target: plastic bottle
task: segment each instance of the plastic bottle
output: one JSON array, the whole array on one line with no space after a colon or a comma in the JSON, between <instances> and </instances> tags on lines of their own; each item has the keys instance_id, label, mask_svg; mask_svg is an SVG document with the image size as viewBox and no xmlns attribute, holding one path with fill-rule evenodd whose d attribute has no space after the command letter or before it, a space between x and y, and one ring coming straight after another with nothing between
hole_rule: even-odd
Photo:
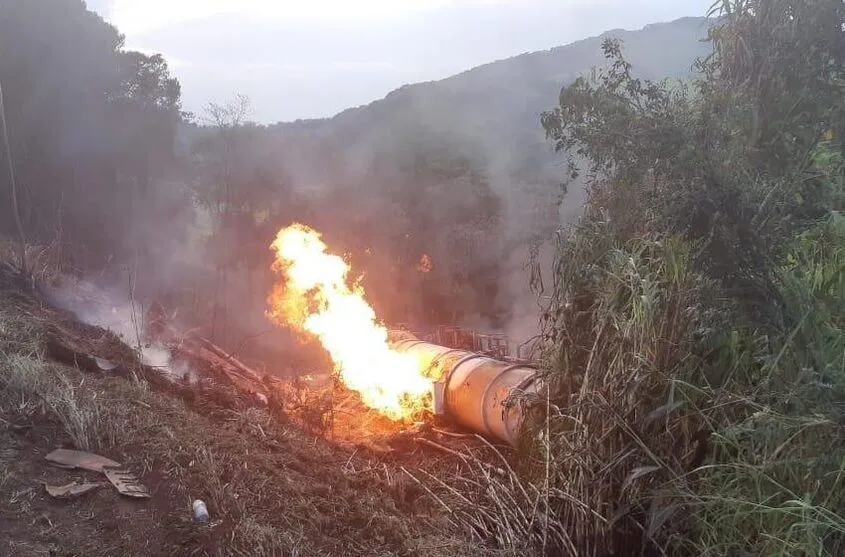
<instances>
[{"instance_id":1,"label":"plastic bottle","mask_svg":"<svg viewBox=\"0 0 845 557\"><path fill-rule=\"evenodd\" d=\"M201 500L198 499L193 501L193 508L194 516L196 520L203 523L208 522L209 518L209 514L205 503Z\"/></svg>"}]
</instances>

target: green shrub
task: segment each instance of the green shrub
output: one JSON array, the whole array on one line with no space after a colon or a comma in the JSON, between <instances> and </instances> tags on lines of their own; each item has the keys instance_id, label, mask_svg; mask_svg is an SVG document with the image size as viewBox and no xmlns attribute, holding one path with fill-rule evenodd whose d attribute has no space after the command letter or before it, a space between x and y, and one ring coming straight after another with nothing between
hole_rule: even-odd
<instances>
[{"instance_id":1,"label":"green shrub","mask_svg":"<svg viewBox=\"0 0 845 557\"><path fill-rule=\"evenodd\" d=\"M845 61L845 7L838 1L739 0L720 3L721 17L710 32L715 54L699 63L700 77L691 90L637 79L616 41L604 43L610 66L591 80L581 79L561 93L560 106L543 116L543 126L560 151L575 152L588 161L589 197L583 220L559 242L549 306L543 317L547 375L556 393L526 440L530 455L523 460L523 472L531 483L548 482L550 511L575 539L578 554L593 555L650 549L669 554L710 555L838 555L845 551L845 435L845 216L845 169L842 144Z\"/></svg>"}]
</instances>

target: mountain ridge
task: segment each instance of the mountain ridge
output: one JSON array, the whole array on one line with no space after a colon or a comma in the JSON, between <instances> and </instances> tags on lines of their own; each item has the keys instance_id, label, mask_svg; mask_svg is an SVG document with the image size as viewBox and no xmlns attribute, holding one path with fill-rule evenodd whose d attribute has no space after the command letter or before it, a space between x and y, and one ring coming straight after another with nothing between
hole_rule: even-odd
<instances>
[{"instance_id":1,"label":"mountain ridge","mask_svg":"<svg viewBox=\"0 0 845 557\"><path fill-rule=\"evenodd\" d=\"M441 86L465 79L476 78L491 69L545 57L551 58L570 49L582 47L595 51L600 60L600 48L602 40L612 37L620 38L626 44L626 38L637 37L641 34L667 29L676 29L680 27L705 29L705 24L709 22L708 18L691 16L665 22L650 23L638 29L617 28L565 44L542 50L528 51L508 57L494 60L467 69L443 78L404 84L389 92L385 96L357 106L349 107L333 115L319 118L306 118L287 121L279 121L267 125L271 127L306 126L329 122L357 111L364 110L412 91L417 92L434 87ZM702 47L702 53L707 49ZM563 82L558 87L563 87Z\"/></svg>"}]
</instances>

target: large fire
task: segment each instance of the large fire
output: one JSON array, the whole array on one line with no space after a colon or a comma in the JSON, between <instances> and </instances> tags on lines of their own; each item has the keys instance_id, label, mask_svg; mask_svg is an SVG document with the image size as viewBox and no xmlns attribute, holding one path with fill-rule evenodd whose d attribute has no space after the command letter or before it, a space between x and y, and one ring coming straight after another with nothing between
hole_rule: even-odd
<instances>
[{"instance_id":1,"label":"large fire","mask_svg":"<svg viewBox=\"0 0 845 557\"><path fill-rule=\"evenodd\" d=\"M336 372L346 386L358 392L365 404L396 420L402 420L427 407L431 402L432 382L421 373L419 364L413 356L392 351L389 347L386 328L377 323L375 312L365 300L362 286L348 283L350 267L340 256L329 253L318 232L300 223L281 229L272 245L276 258L273 268L283 279L275 285L269 300L271 318L278 323L312 335L319 340L334 362Z\"/></svg>"}]
</instances>

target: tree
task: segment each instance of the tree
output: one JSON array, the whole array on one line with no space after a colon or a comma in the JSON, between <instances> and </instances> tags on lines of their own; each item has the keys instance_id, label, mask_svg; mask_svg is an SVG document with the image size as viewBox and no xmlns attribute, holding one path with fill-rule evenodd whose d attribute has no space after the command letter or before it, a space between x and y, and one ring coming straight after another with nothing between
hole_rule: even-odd
<instances>
[{"instance_id":1,"label":"tree","mask_svg":"<svg viewBox=\"0 0 845 557\"><path fill-rule=\"evenodd\" d=\"M159 54L149 56L135 52L121 52L118 56L120 82L118 89L110 94L109 100L122 133L119 139L120 150L127 154L126 169L135 179L137 192L141 197L150 195L151 173L158 168L164 168L173 163L175 127L182 119L180 102L181 90L179 82L170 75L166 60Z\"/></svg>"},{"instance_id":2,"label":"tree","mask_svg":"<svg viewBox=\"0 0 845 557\"><path fill-rule=\"evenodd\" d=\"M802 1L798 0L724 0L715 4L710 14L722 17L722 23L711 28L709 38L715 47L711 56L700 61L699 68L706 78L701 83L703 97L710 99L712 115L734 104L730 111L759 169L765 168L767 172L787 172L793 159L805 158L823 135L832 128L841 138L844 107L841 101L845 77L841 72L845 55L845 34L842 27L845 20L845 6L837 0Z\"/></svg>"},{"instance_id":3,"label":"tree","mask_svg":"<svg viewBox=\"0 0 845 557\"><path fill-rule=\"evenodd\" d=\"M272 145L267 143L266 129L249 121L251 103L247 97L239 95L224 104L210 103L203 119L205 126L197 131L192 150L196 182L194 190L200 203L213 217L213 233L207 244L210 260L214 262L215 282L213 287L212 336L225 345L228 341L230 325L225 309L244 305L244 297L250 298L253 307L262 307L265 301L264 294L270 286L263 281L270 267L268 246L282 218L298 205L289 183L289 179Z\"/></svg>"},{"instance_id":4,"label":"tree","mask_svg":"<svg viewBox=\"0 0 845 557\"><path fill-rule=\"evenodd\" d=\"M169 167L175 129L181 119L178 82L170 76L164 58L123 51L123 39L116 29L85 8L82 0L11 0L0 5L0 80L4 82L10 144L15 156L15 173L26 186L21 201L23 226L34 241L57 241L72 247L77 256L88 255L93 261L126 254L126 244L135 244L131 237L134 226L151 216L132 201L139 194L148 195L154 169ZM2 222L13 222L7 212L10 204L2 204Z\"/></svg>"}]
</instances>

